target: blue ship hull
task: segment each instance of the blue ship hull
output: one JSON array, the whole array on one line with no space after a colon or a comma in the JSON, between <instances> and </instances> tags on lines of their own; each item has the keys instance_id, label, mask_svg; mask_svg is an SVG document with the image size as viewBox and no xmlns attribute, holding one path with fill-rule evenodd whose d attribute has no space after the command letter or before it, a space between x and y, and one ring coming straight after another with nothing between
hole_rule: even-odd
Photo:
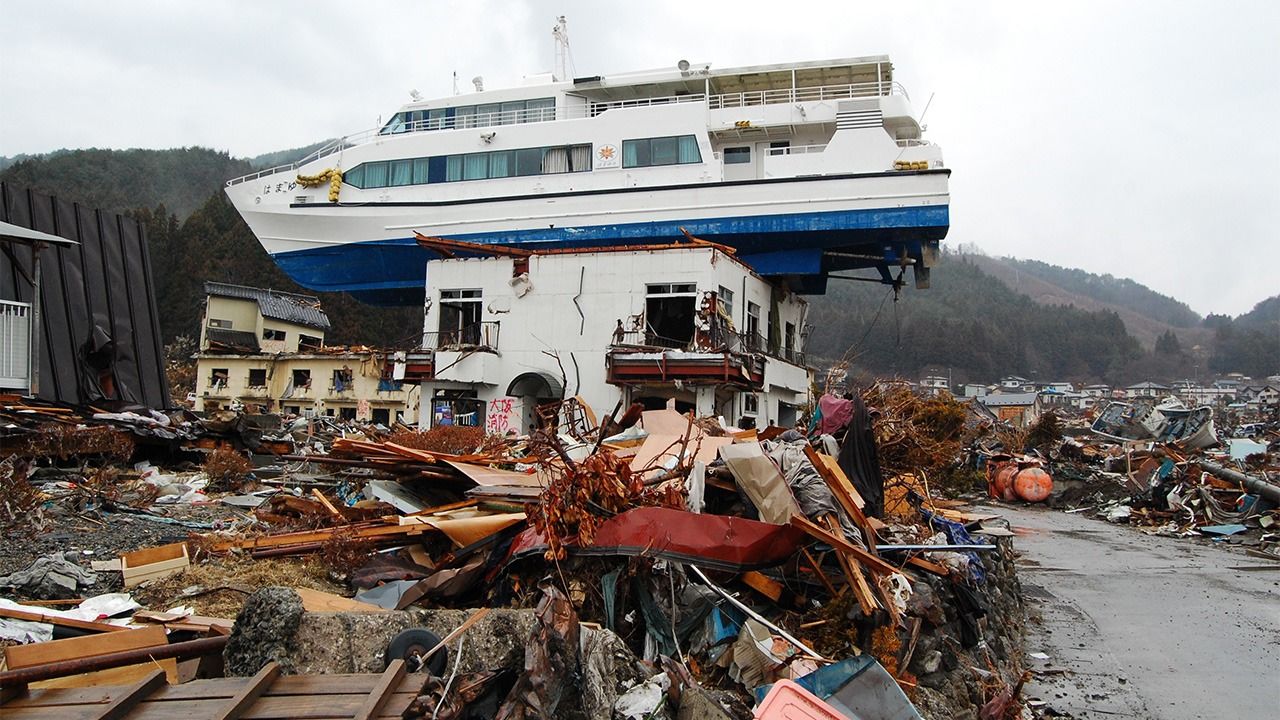
<instances>
[{"instance_id":1,"label":"blue ship hull","mask_svg":"<svg viewBox=\"0 0 1280 720\"><path fill-rule=\"evenodd\" d=\"M822 294L827 272L857 268L894 266L904 257L921 261L926 249L937 245L949 229L949 208L945 205L797 214L771 215L575 227L533 229L517 232L448 235L449 239L485 244L519 245L530 249L659 243L683 239L682 228L697 237L738 248L740 257L762 276L787 277L789 286L801 293ZM424 300L427 262L440 256L417 245L413 236L395 239L352 243L274 254L273 259L291 278L308 289L325 292L346 291L364 302L382 305L419 305Z\"/></svg>"}]
</instances>

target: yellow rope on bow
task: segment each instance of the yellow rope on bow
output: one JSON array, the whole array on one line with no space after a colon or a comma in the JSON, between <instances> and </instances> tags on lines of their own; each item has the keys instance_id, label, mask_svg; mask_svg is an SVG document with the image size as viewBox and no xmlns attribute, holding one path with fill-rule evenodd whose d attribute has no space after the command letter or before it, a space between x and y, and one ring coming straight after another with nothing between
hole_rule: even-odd
<instances>
[{"instance_id":1,"label":"yellow rope on bow","mask_svg":"<svg viewBox=\"0 0 1280 720\"><path fill-rule=\"evenodd\" d=\"M334 168L328 168L316 175L307 176L298 174L296 182L304 188L318 187L328 181L330 187L327 200L337 203L342 181L342 173L340 169Z\"/></svg>"}]
</instances>

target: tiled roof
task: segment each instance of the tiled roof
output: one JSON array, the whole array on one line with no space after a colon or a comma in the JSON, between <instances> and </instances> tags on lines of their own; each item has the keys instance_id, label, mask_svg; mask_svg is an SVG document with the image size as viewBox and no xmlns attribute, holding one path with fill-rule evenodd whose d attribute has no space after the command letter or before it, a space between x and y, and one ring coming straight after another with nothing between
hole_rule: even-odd
<instances>
[{"instance_id":1,"label":"tiled roof","mask_svg":"<svg viewBox=\"0 0 1280 720\"><path fill-rule=\"evenodd\" d=\"M205 282L205 294L210 295L256 301L263 317L325 330L330 329L330 322L320 306L320 301L316 297L216 282Z\"/></svg>"}]
</instances>

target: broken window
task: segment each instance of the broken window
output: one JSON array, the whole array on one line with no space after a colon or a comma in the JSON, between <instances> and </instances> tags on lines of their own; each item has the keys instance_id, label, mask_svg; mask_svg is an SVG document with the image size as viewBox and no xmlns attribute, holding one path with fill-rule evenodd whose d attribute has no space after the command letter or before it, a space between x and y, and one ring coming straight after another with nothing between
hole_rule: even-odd
<instances>
[{"instance_id":1,"label":"broken window","mask_svg":"<svg viewBox=\"0 0 1280 720\"><path fill-rule=\"evenodd\" d=\"M267 328L264 328L263 333L263 340L285 341L286 331Z\"/></svg>"},{"instance_id":2,"label":"broken window","mask_svg":"<svg viewBox=\"0 0 1280 720\"><path fill-rule=\"evenodd\" d=\"M758 396L753 393L745 393L742 395L743 401L743 415L758 415Z\"/></svg>"},{"instance_id":3,"label":"broken window","mask_svg":"<svg viewBox=\"0 0 1280 720\"><path fill-rule=\"evenodd\" d=\"M734 306L734 295L733 291L721 285L718 289L719 312L727 318L732 319Z\"/></svg>"},{"instance_id":4,"label":"broken window","mask_svg":"<svg viewBox=\"0 0 1280 720\"><path fill-rule=\"evenodd\" d=\"M250 387L265 387L267 383L267 373L266 369L250 369L248 372L248 378L247 385Z\"/></svg>"},{"instance_id":5,"label":"broken window","mask_svg":"<svg viewBox=\"0 0 1280 720\"><path fill-rule=\"evenodd\" d=\"M795 355L795 343L796 327L795 323L785 322L784 339L784 348L787 359L789 360Z\"/></svg>"},{"instance_id":6,"label":"broken window","mask_svg":"<svg viewBox=\"0 0 1280 720\"><path fill-rule=\"evenodd\" d=\"M646 344L674 348L684 348L693 341L696 309L696 286L692 283L675 283L673 284L651 284L647 286L646 310L645 314L646 330Z\"/></svg>"},{"instance_id":7,"label":"broken window","mask_svg":"<svg viewBox=\"0 0 1280 720\"><path fill-rule=\"evenodd\" d=\"M284 410L287 414L296 415L300 415L300 406L285 406Z\"/></svg>"},{"instance_id":8,"label":"broken window","mask_svg":"<svg viewBox=\"0 0 1280 720\"><path fill-rule=\"evenodd\" d=\"M208 327L226 329L232 329L232 321L228 320L216 319L208 319Z\"/></svg>"},{"instance_id":9,"label":"broken window","mask_svg":"<svg viewBox=\"0 0 1280 720\"><path fill-rule=\"evenodd\" d=\"M481 329L482 291L477 289L465 290L441 290L441 302L438 347L447 347L453 345L480 345Z\"/></svg>"},{"instance_id":10,"label":"broken window","mask_svg":"<svg viewBox=\"0 0 1280 720\"><path fill-rule=\"evenodd\" d=\"M371 421L374 423L386 426L390 425L390 408L373 408L371 411Z\"/></svg>"},{"instance_id":11,"label":"broken window","mask_svg":"<svg viewBox=\"0 0 1280 720\"><path fill-rule=\"evenodd\" d=\"M229 378L229 370L226 368L213 368L211 372L209 383L211 388L223 388L227 387Z\"/></svg>"},{"instance_id":12,"label":"broken window","mask_svg":"<svg viewBox=\"0 0 1280 720\"><path fill-rule=\"evenodd\" d=\"M467 395L472 391L462 390L438 390L432 401L432 426L441 426L457 425L464 426L481 426L485 419L485 401Z\"/></svg>"},{"instance_id":13,"label":"broken window","mask_svg":"<svg viewBox=\"0 0 1280 720\"><path fill-rule=\"evenodd\" d=\"M311 385L311 373L309 369L296 369L292 371L291 379L294 388L309 388Z\"/></svg>"},{"instance_id":14,"label":"broken window","mask_svg":"<svg viewBox=\"0 0 1280 720\"><path fill-rule=\"evenodd\" d=\"M356 407L353 406L349 407L340 407L338 410L338 415L341 420L355 420L357 416L357 411Z\"/></svg>"},{"instance_id":15,"label":"broken window","mask_svg":"<svg viewBox=\"0 0 1280 720\"><path fill-rule=\"evenodd\" d=\"M334 369L332 379L332 387L335 392L343 392L352 388L354 381L354 374L351 368L344 366L342 369Z\"/></svg>"},{"instance_id":16,"label":"broken window","mask_svg":"<svg viewBox=\"0 0 1280 720\"><path fill-rule=\"evenodd\" d=\"M748 349L752 351L759 351L761 347L761 340L759 331L760 321L760 306L748 301L745 333L747 337Z\"/></svg>"}]
</instances>

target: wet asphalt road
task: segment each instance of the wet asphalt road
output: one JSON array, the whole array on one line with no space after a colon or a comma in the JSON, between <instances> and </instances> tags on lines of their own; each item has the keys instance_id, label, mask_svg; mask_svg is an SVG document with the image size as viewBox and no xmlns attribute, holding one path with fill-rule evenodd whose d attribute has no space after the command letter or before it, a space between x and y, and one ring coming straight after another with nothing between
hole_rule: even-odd
<instances>
[{"instance_id":1,"label":"wet asphalt road","mask_svg":"<svg viewBox=\"0 0 1280 720\"><path fill-rule=\"evenodd\" d=\"M1030 615L1040 614L1042 623L1030 622L1027 652L1048 654L1048 660L1029 657L1026 666L1039 672L1027 689L1027 696L1045 701L1052 710L1079 718L1156 718L1163 720L1210 718L1280 718L1280 562L1252 558L1237 549L1215 546L1205 539L1148 536L1135 529L1049 509L1023 509L1001 506L997 511L1010 521L1021 556L1019 572Z\"/></svg>"}]
</instances>

